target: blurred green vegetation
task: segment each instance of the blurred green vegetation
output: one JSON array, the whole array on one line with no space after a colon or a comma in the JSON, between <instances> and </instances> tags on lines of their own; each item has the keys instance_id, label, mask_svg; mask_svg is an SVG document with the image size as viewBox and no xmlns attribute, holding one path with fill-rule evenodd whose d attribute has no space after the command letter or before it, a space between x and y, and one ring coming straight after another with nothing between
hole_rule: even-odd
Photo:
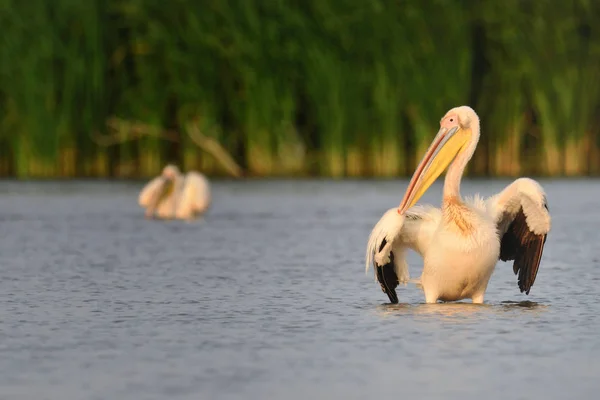
<instances>
[{"instance_id":1,"label":"blurred green vegetation","mask_svg":"<svg viewBox=\"0 0 600 400\"><path fill-rule=\"evenodd\" d=\"M440 118L451 107L468 103L482 118L482 138L469 170L470 175L511 176L526 174L560 176L600 174L600 2L592 0L366 0L172 0L168 2L153 0L0 0L0 175L22 177L144 177L158 173L167 162L175 162L185 170L198 169L210 175L225 175L226 171L212 155L201 150L188 132L190 126L222 145L250 176L409 176L437 129ZM137 123L154 128L142 134L129 128ZM121 129L107 123L115 117L124 122Z\"/></svg>"}]
</instances>

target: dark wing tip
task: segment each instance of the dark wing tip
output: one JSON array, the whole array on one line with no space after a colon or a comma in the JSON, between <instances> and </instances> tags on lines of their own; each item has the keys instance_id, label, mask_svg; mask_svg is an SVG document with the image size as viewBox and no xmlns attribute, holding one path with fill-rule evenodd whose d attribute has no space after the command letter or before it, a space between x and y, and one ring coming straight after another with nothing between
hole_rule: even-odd
<instances>
[{"instance_id":1,"label":"dark wing tip","mask_svg":"<svg viewBox=\"0 0 600 400\"><path fill-rule=\"evenodd\" d=\"M521 208L515 217L501 241L500 258L503 261L514 260L513 271L518 277L518 285L521 293L528 295L535 281L539 267L547 234L543 234L539 235L532 232L527 225L525 216Z\"/></svg>"},{"instance_id":2,"label":"dark wing tip","mask_svg":"<svg viewBox=\"0 0 600 400\"><path fill-rule=\"evenodd\" d=\"M398 299L397 294L395 290L399 283L398 277L395 271L394 264L394 254L390 250L390 262L382 266L376 265L377 277L380 284L383 292L386 293L389 299L392 304L398 304ZM387 244L386 240L384 239L379 249L379 252Z\"/></svg>"},{"instance_id":3,"label":"dark wing tip","mask_svg":"<svg viewBox=\"0 0 600 400\"><path fill-rule=\"evenodd\" d=\"M519 255L518 259L515 260L515 265L519 275L518 281L520 290L528 295L536 279L547 235L536 235L532 233L529 241L523 244L523 248Z\"/></svg>"}]
</instances>

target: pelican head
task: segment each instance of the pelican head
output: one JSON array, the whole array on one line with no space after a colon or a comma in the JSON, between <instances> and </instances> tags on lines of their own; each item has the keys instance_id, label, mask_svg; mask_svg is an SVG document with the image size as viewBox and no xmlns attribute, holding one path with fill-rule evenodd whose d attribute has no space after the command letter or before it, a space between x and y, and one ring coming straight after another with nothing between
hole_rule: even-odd
<instances>
[{"instance_id":1,"label":"pelican head","mask_svg":"<svg viewBox=\"0 0 600 400\"><path fill-rule=\"evenodd\" d=\"M438 132L418 166L410 182L403 199L398 209L398 213L402 214L417 202L439 176L459 154L463 153L468 148L473 152L479 138L479 119L473 108L466 106L461 106L450 109L440 121L440 128Z\"/></svg>"},{"instance_id":2,"label":"pelican head","mask_svg":"<svg viewBox=\"0 0 600 400\"><path fill-rule=\"evenodd\" d=\"M180 171L179 171L178 167L172 164L168 164L168 165L164 167L162 173L161 172L162 177L166 179L171 180L175 179L176 177L180 175Z\"/></svg>"}]
</instances>

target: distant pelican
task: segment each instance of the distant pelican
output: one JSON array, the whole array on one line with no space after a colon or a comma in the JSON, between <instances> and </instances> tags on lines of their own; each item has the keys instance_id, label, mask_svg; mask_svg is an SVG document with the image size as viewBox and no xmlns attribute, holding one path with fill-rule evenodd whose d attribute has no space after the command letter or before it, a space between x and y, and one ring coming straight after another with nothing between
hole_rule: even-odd
<instances>
[{"instance_id":1,"label":"distant pelican","mask_svg":"<svg viewBox=\"0 0 600 400\"><path fill-rule=\"evenodd\" d=\"M517 274L520 291L528 294L535 281L547 235L552 225L544 191L536 181L528 178L519 178L499 193L487 199L477 196L463 202L459 189L462 175L476 148L480 135L480 119L471 107L461 106L449 110L440 122L440 129L415 172L399 207L388 210L375 226L369 237L366 254L366 270L373 263L377 280L392 303L399 303L395 288L400 284L409 282L409 272L405 257L406 248L413 249L422 256L424 263L421 277L416 282L423 289L426 303L472 299L472 303L483 303L487 285L498 260L514 260L513 271ZM445 179L441 208L414 205L449 164Z\"/></svg>"},{"instance_id":2,"label":"distant pelican","mask_svg":"<svg viewBox=\"0 0 600 400\"><path fill-rule=\"evenodd\" d=\"M146 218L156 217L162 219L192 219L205 212L209 207L211 200L211 196L209 184L206 178L202 174L192 171L183 176L175 165L167 165L163 170L161 176L155 178L146 185L142 190L139 196L138 202L141 207L146 208Z\"/></svg>"}]
</instances>

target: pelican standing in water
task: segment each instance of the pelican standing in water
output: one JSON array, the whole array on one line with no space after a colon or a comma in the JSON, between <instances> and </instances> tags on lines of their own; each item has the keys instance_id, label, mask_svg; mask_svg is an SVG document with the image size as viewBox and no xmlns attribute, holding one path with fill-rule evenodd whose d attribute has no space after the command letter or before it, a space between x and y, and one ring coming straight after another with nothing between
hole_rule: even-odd
<instances>
[{"instance_id":1,"label":"pelican standing in water","mask_svg":"<svg viewBox=\"0 0 600 400\"><path fill-rule=\"evenodd\" d=\"M209 207L211 200L211 196L209 184L204 175L194 171L189 172L185 176L180 173L179 169L175 166L170 164L165 167L160 176L155 178L146 185L142 190L139 196L138 202L141 207L146 208L146 217L151 218L156 217L162 219L181 219L190 220L204 213Z\"/></svg>"},{"instance_id":2,"label":"pelican standing in water","mask_svg":"<svg viewBox=\"0 0 600 400\"><path fill-rule=\"evenodd\" d=\"M367 242L366 269L373 263L376 278L392 303L399 303L395 288L410 281L405 255L406 249L412 249L422 256L424 264L421 276L416 282L423 289L426 303L472 299L472 303L483 303L487 285L498 260L514 260L513 271L517 274L520 291L528 294L535 281L547 235L552 225L544 190L536 181L528 178L519 178L499 193L487 199L477 196L463 200L460 193L461 177L476 148L480 135L479 117L471 107L461 106L449 110L440 122L440 129L415 172L399 207L388 210L374 227ZM420 197L450 164L445 178L441 208L415 205Z\"/></svg>"}]
</instances>

